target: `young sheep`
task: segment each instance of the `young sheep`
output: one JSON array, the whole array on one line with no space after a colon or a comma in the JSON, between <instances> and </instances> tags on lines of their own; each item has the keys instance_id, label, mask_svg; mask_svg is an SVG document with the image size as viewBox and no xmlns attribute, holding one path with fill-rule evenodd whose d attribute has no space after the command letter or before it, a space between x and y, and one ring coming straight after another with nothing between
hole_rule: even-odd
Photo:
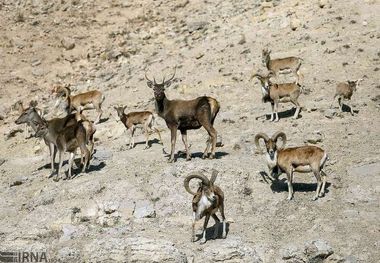
<instances>
[{"instance_id":1,"label":"young sheep","mask_svg":"<svg viewBox=\"0 0 380 263\"><path fill-rule=\"evenodd\" d=\"M149 130L154 130L158 134L161 145L163 145L161 137L159 130L155 126L155 118L152 112L148 111L135 112L131 112L127 114L124 113L126 106L122 107L116 107L115 105L114 109L116 110L119 117L121 121L130 132L130 140L129 147L130 149L134 148L135 144L133 137L136 125L142 124L145 134L146 140L145 149L149 148Z\"/></svg>"},{"instance_id":2,"label":"young sheep","mask_svg":"<svg viewBox=\"0 0 380 263\"><path fill-rule=\"evenodd\" d=\"M96 124L99 123L101 116L103 112L101 106L105 98L103 94L99 90L94 90L79 94L75 95L71 95L71 91L68 84L64 86L58 86L54 87L53 92L57 93L57 98L56 102L55 107L58 107L62 101L66 104L67 114L71 113L72 110L76 110L77 112L82 113L82 110L87 109L91 109L95 108L98 114L94 123Z\"/></svg>"},{"instance_id":3,"label":"young sheep","mask_svg":"<svg viewBox=\"0 0 380 263\"><path fill-rule=\"evenodd\" d=\"M217 238L218 234L218 225L220 222L219 218L215 215L218 210L221 212L223 227L223 232L222 237L225 238L226 236L226 225L224 211L224 193L218 186L214 185L218 172L214 170L210 179L210 181L205 175L198 173L193 173L187 176L184 181L184 186L187 192L193 195L192 206L193 212L192 235L192 242L195 242L195 225L196 221L200 220L205 216L202 235L201 243L206 243L206 229L211 215L215 221L213 239ZM193 192L190 188L189 183L193 179L197 179L201 180L197 192Z\"/></svg>"},{"instance_id":4,"label":"young sheep","mask_svg":"<svg viewBox=\"0 0 380 263\"><path fill-rule=\"evenodd\" d=\"M55 181L59 180L62 168L63 160L63 156L65 152L70 152L69 163L69 168L68 175L63 179L71 179L72 175L71 170L77 148L79 147L81 152L82 158L84 155L84 161L82 164L83 166L81 172L82 174L89 165L90 157L91 159L90 152L86 146L87 139L86 136L86 130L83 125L81 120L72 125L64 127L58 134L56 141L57 146L59 154L59 163L58 172L54 180ZM45 137L49 131L48 122L42 123L36 123L37 127L36 137Z\"/></svg>"},{"instance_id":5,"label":"young sheep","mask_svg":"<svg viewBox=\"0 0 380 263\"><path fill-rule=\"evenodd\" d=\"M350 101L354 91L356 91L356 90L359 85L359 82L363 79L358 79L360 80L343 82L337 84L336 88L336 92L334 96L334 102L337 97L338 97L338 101L339 107L341 112L343 112L342 108L343 106L342 100L344 100L347 102L345 103L350 109L351 115L354 115L353 109L351 105L348 105L348 101Z\"/></svg>"},{"instance_id":6,"label":"young sheep","mask_svg":"<svg viewBox=\"0 0 380 263\"><path fill-rule=\"evenodd\" d=\"M322 170L328 157L326 152L321 148L314 146L304 146L288 148L284 148L286 141L286 135L282 132L277 132L270 138L265 133L260 133L255 136L255 143L257 148L261 149L259 142L261 138L264 140L266 148L266 154L267 164L271 174L271 176L277 178L280 173L285 172L287 176L288 190L288 200L291 200L293 196L293 186L292 188L293 174L295 171L304 173L312 171L317 179L317 186L316 193L313 199L314 200L325 195L326 175ZM282 138L283 143L281 147L277 147L278 138ZM279 174L275 175L276 169ZM323 182L321 180L321 173Z\"/></svg>"},{"instance_id":7,"label":"young sheep","mask_svg":"<svg viewBox=\"0 0 380 263\"><path fill-rule=\"evenodd\" d=\"M206 148L201 158L206 158L211 144L211 153L208 158L213 159L215 156L215 152L217 137L217 132L213 126L216 117L220 108L219 102L214 98L205 96L199 97L192 100L170 100L166 97L165 88L169 87L175 75L175 70L170 79L165 81L165 76L163 79L162 83L157 83L155 79L151 80L145 75L148 87L153 89L156 105L156 111L158 115L164 119L171 132L171 153L168 161L172 163L175 159L174 156L176 139L177 135L177 130L180 130L186 151L186 160L192 160L187 141L187 130L198 129L203 126L209 134L209 138L206 144Z\"/></svg>"},{"instance_id":8,"label":"young sheep","mask_svg":"<svg viewBox=\"0 0 380 263\"><path fill-rule=\"evenodd\" d=\"M270 121L279 121L278 110L278 104L280 103L291 102L296 106L296 110L293 118L297 120L301 107L298 101L298 98L301 92L301 85L298 83L289 83L275 84L270 81L272 74L273 73L269 73L266 77L261 75L256 73L257 74L252 75L251 79L255 77L258 78L261 83L262 89L262 96L263 94L262 101L265 102L270 102L272 109L271 117ZM276 115L276 118L273 117Z\"/></svg>"},{"instance_id":9,"label":"young sheep","mask_svg":"<svg viewBox=\"0 0 380 263\"><path fill-rule=\"evenodd\" d=\"M302 59L297 57L290 57L275 59L271 59L270 56L271 50L266 49L265 47L262 51L262 61L269 71L272 71L277 79L281 71L288 70L289 70L296 76L297 80L298 83L299 81L300 74L299 70L301 66L302 62Z\"/></svg>"}]
</instances>

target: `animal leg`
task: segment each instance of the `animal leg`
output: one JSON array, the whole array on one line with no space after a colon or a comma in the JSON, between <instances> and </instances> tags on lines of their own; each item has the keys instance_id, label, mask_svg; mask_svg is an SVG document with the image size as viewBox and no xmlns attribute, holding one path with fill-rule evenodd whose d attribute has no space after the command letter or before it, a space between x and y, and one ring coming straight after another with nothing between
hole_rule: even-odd
<instances>
[{"instance_id":1,"label":"animal leg","mask_svg":"<svg viewBox=\"0 0 380 263\"><path fill-rule=\"evenodd\" d=\"M202 235L201 244L204 244L206 241L206 231L208 223L210 216L208 213L205 217L205 221L204 222Z\"/></svg>"},{"instance_id":2,"label":"animal leg","mask_svg":"<svg viewBox=\"0 0 380 263\"><path fill-rule=\"evenodd\" d=\"M135 127L133 126L129 128L130 134L130 138L129 149L135 148L133 147L135 146L134 137Z\"/></svg>"},{"instance_id":3,"label":"animal leg","mask_svg":"<svg viewBox=\"0 0 380 263\"><path fill-rule=\"evenodd\" d=\"M292 184L293 174L293 170L294 169L290 168L290 172L287 171L287 176L288 192L288 198L286 199L291 200L293 197L293 189Z\"/></svg>"},{"instance_id":4,"label":"animal leg","mask_svg":"<svg viewBox=\"0 0 380 263\"><path fill-rule=\"evenodd\" d=\"M313 172L317 180L317 186L316 193L313 199L312 200L314 201L318 199L319 193L321 189L322 183L320 173L318 169L313 169Z\"/></svg>"},{"instance_id":5,"label":"animal leg","mask_svg":"<svg viewBox=\"0 0 380 263\"><path fill-rule=\"evenodd\" d=\"M58 182L59 180L60 175L61 173L63 161L63 156L64 152L63 150L61 151L60 149L59 154L59 164L58 171L54 180L54 181Z\"/></svg>"},{"instance_id":6,"label":"animal leg","mask_svg":"<svg viewBox=\"0 0 380 263\"><path fill-rule=\"evenodd\" d=\"M84 155L84 161L82 169L81 168L81 173L83 173L89 165L90 160L91 156L90 157L90 152L87 148L85 144L86 143L82 143L80 146L81 154Z\"/></svg>"},{"instance_id":7,"label":"animal leg","mask_svg":"<svg viewBox=\"0 0 380 263\"><path fill-rule=\"evenodd\" d=\"M343 112L342 107L343 109L342 104L342 98L340 97L338 97L339 108L341 112Z\"/></svg>"},{"instance_id":8,"label":"animal leg","mask_svg":"<svg viewBox=\"0 0 380 263\"><path fill-rule=\"evenodd\" d=\"M173 126L170 127L171 133L171 151L170 156L168 160L169 163L173 162L174 160L175 145L176 141L177 131L177 127L173 125Z\"/></svg>"},{"instance_id":9,"label":"animal leg","mask_svg":"<svg viewBox=\"0 0 380 263\"><path fill-rule=\"evenodd\" d=\"M192 229L192 234L191 241L194 242L195 242L195 229L196 219L195 212L193 212L193 216Z\"/></svg>"},{"instance_id":10,"label":"animal leg","mask_svg":"<svg viewBox=\"0 0 380 263\"><path fill-rule=\"evenodd\" d=\"M291 102L296 106L296 110L294 115L293 118L296 119L298 118L300 109L301 108L300 105L297 100L293 99L291 99Z\"/></svg>"},{"instance_id":11,"label":"animal leg","mask_svg":"<svg viewBox=\"0 0 380 263\"><path fill-rule=\"evenodd\" d=\"M278 122L279 121L278 110L278 102L275 102L275 113L276 115L275 122Z\"/></svg>"},{"instance_id":12,"label":"animal leg","mask_svg":"<svg viewBox=\"0 0 380 263\"><path fill-rule=\"evenodd\" d=\"M54 162L56 149L54 145L55 144L50 143L49 146L49 151L51 162L51 172L49 176L49 179L52 175L53 177L54 171Z\"/></svg>"},{"instance_id":13,"label":"animal leg","mask_svg":"<svg viewBox=\"0 0 380 263\"><path fill-rule=\"evenodd\" d=\"M354 115L353 108L351 102L350 103L346 102L347 106L350 108L350 112L353 117Z\"/></svg>"},{"instance_id":14,"label":"animal leg","mask_svg":"<svg viewBox=\"0 0 380 263\"><path fill-rule=\"evenodd\" d=\"M72 178L72 174L71 171L75 155L75 153L73 152L70 153L69 161L69 165L68 178L67 177L65 178L70 179Z\"/></svg>"},{"instance_id":15,"label":"animal leg","mask_svg":"<svg viewBox=\"0 0 380 263\"><path fill-rule=\"evenodd\" d=\"M220 221L218 217L217 218L216 214L213 214L212 216L215 221L214 229L213 238L214 239L216 239L218 236L219 225Z\"/></svg>"},{"instance_id":16,"label":"animal leg","mask_svg":"<svg viewBox=\"0 0 380 263\"><path fill-rule=\"evenodd\" d=\"M101 108L99 107L101 106L97 106L96 108L95 106L97 113L98 111L98 114L94 123L94 124L98 124L100 120L101 116L103 112Z\"/></svg>"},{"instance_id":17,"label":"animal leg","mask_svg":"<svg viewBox=\"0 0 380 263\"><path fill-rule=\"evenodd\" d=\"M149 136L148 125L146 124L144 124L144 129L146 140L145 148L143 149L148 149L149 147L149 142L148 144L149 140Z\"/></svg>"},{"instance_id":18,"label":"animal leg","mask_svg":"<svg viewBox=\"0 0 380 263\"><path fill-rule=\"evenodd\" d=\"M203 160L204 159L206 158L211 144L211 140L212 140L210 136L209 137L206 142L206 147L202 156Z\"/></svg>"},{"instance_id":19,"label":"animal leg","mask_svg":"<svg viewBox=\"0 0 380 263\"><path fill-rule=\"evenodd\" d=\"M223 227L222 238L226 238L226 220L224 212L224 203L223 201L220 207L220 212L221 214Z\"/></svg>"},{"instance_id":20,"label":"animal leg","mask_svg":"<svg viewBox=\"0 0 380 263\"><path fill-rule=\"evenodd\" d=\"M325 194L325 188L326 184L327 176L324 171L321 170L320 172L322 175L322 185L319 195L319 197L323 197Z\"/></svg>"},{"instance_id":21,"label":"animal leg","mask_svg":"<svg viewBox=\"0 0 380 263\"><path fill-rule=\"evenodd\" d=\"M273 121L274 119L274 103L271 103L271 109L272 109L270 121Z\"/></svg>"},{"instance_id":22,"label":"animal leg","mask_svg":"<svg viewBox=\"0 0 380 263\"><path fill-rule=\"evenodd\" d=\"M210 137L209 139L211 140L211 153L209 157L211 159L213 159L215 156L215 152L217 136L217 132L208 119L206 120L200 120L200 122L204 128L205 128L208 133ZM205 153L202 157L203 159L207 157L206 156ZM206 149L207 151L209 146L207 144Z\"/></svg>"},{"instance_id":23,"label":"animal leg","mask_svg":"<svg viewBox=\"0 0 380 263\"><path fill-rule=\"evenodd\" d=\"M191 153L190 155L187 139L187 131L185 130L181 130L182 140L183 143L185 147L186 153L186 159L187 161L191 160Z\"/></svg>"}]
</instances>

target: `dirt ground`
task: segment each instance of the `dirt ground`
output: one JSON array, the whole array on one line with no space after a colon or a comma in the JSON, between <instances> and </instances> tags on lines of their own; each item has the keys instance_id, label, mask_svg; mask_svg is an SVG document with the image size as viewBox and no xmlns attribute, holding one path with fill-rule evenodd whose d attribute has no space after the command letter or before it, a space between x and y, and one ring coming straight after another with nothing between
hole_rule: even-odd
<instances>
[{"instance_id":1,"label":"dirt ground","mask_svg":"<svg viewBox=\"0 0 380 263\"><path fill-rule=\"evenodd\" d=\"M255 1L189 0L169 1L101 0L21 1L2 0L0 7L0 251L46 251L50 262L338 262L379 262L380 258L380 83L380 3L375 0ZM97 126L95 152L89 171L71 180L55 182L48 177L50 170L48 150L43 141L33 137L25 139L24 125L15 125L18 114L12 107L19 99L26 105L32 100L37 100L47 119L63 115L53 108L54 98L51 92L53 85L71 84L73 95L96 88L105 95L103 120ZM144 78L145 72L159 80L173 71L176 66L176 79L166 92L169 99L189 99L205 95L215 97L222 106L214 125L224 146L217 148L217 159L201 160L207 137L205 129L190 131L188 136L193 158L188 162L180 152L176 163L168 163L155 134L151 136L151 148L144 150L144 134L138 129L135 149L128 150L129 137L121 122L117 122L114 105L127 105L126 111L154 110L154 97ZM272 183L265 175L268 171L265 156L259 153L254 144L254 136L260 131L270 135L283 130L288 138L288 146L312 144L327 150L330 158L325 169L328 176L326 196L312 202L317 182L312 174L294 174L294 200L288 201L286 177L282 174L278 183ZM262 103L260 83L250 79L252 73L266 71L260 56L264 47L271 49L273 58L296 56L303 58L302 68L304 90L299 100L303 107L299 119L290 118L294 111L291 104L280 104L280 121L275 123L259 116L270 113L270 105ZM191 196L183 188L183 178L192 171L201 171L209 177L213 168L220 172L216 182L224 191L228 233L226 239L211 240L213 220L209 223L207 244L191 243ZM364 79L352 97L353 117L346 106L342 114L333 98L337 82ZM170 151L170 133L163 119L158 119L158 125L161 130L166 151ZM282 74L279 82L293 81L290 74ZM183 151L184 147L178 135L176 150ZM94 111L85 111L86 116L93 120L96 116ZM201 222L196 233L201 234Z\"/></svg>"}]
</instances>

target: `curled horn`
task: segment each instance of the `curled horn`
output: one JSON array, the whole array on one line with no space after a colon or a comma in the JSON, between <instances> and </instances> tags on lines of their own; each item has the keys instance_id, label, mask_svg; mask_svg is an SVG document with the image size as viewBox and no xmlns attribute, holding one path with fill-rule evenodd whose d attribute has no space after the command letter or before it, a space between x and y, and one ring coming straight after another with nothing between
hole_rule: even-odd
<instances>
[{"instance_id":1,"label":"curled horn","mask_svg":"<svg viewBox=\"0 0 380 263\"><path fill-rule=\"evenodd\" d=\"M210 181L207 177L200 173L192 173L186 177L184 181L184 186L187 192L193 195L197 194L191 190L189 184L190 180L194 179L195 178L201 180L203 184L208 185L210 185Z\"/></svg>"},{"instance_id":2,"label":"curled horn","mask_svg":"<svg viewBox=\"0 0 380 263\"><path fill-rule=\"evenodd\" d=\"M210 181L213 185L215 181L219 172L217 170L213 169L212 174L210 180Z\"/></svg>"},{"instance_id":3,"label":"curled horn","mask_svg":"<svg viewBox=\"0 0 380 263\"><path fill-rule=\"evenodd\" d=\"M256 77L257 78L261 81L265 78L264 77L257 73L256 73L252 75L250 79L251 80Z\"/></svg>"},{"instance_id":4,"label":"curled horn","mask_svg":"<svg viewBox=\"0 0 380 263\"><path fill-rule=\"evenodd\" d=\"M283 149L286 144L286 140L287 140L286 136L284 132L277 132L272 136L272 140L276 142L277 143L278 138L281 137L283 142L283 143L280 149L281 149L282 147Z\"/></svg>"},{"instance_id":5,"label":"curled horn","mask_svg":"<svg viewBox=\"0 0 380 263\"><path fill-rule=\"evenodd\" d=\"M260 147L259 140L262 139L266 142L270 139L269 138L265 133L258 133L255 137L255 144L258 150L259 149L262 153L262 148Z\"/></svg>"}]
</instances>

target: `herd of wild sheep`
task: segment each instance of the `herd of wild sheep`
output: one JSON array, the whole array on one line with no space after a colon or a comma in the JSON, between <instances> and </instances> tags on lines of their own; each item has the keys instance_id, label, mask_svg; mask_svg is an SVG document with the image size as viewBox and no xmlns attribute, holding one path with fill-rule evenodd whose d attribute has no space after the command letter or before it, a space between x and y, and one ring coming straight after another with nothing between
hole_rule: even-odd
<instances>
[{"instance_id":1,"label":"herd of wild sheep","mask_svg":"<svg viewBox=\"0 0 380 263\"><path fill-rule=\"evenodd\" d=\"M77 148L80 148L81 156L82 173L89 166L94 149L94 135L96 131L96 125L100 120L102 113L101 107L105 97L100 91L95 90L71 96L70 85L55 86L52 92L56 94L57 101L55 107L64 104L67 111L67 117L45 120L35 101L31 102L28 108L24 108L21 102L17 104L20 115L15 124L26 124L25 128L32 127L36 137L43 138L49 148L51 164L51 177L54 173L54 163L57 150L59 155L59 165L54 181L58 181L62 173L63 156L67 151L70 155L68 173L63 179L72 179L71 170ZM175 162L175 146L177 134L177 130L180 130L186 153L186 160L191 160L187 139L187 131L204 127L209 135L202 158L214 159L217 137L217 132L214 127L214 121L220 109L220 104L215 98L204 96L189 100L170 100L166 97L165 88L170 86L175 77L176 69L168 79L163 78L163 82L156 82L154 77L152 81L145 72L147 86L153 90L157 115L164 119L171 133L171 149L168 161ZM292 180L294 172L313 172L317 180L317 188L313 200L323 196L325 192L326 176L323 169L328 157L326 151L316 146L305 146L285 148L287 138L284 132L278 131L272 136L259 132L255 137L255 144L258 149L262 149L260 142L264 142L265 155L270 174L276 180L281 173L286 173L288 188L288 200L292 200L293 194ZM290 102L296 106L294 117L296 120L301 109L298 98L302 91L302 86L300 82L300 69L303 59L295 57L289 57L278 59L270 59L270 50L264 49L262 55L262 61L270 74L264 75L256 73L251 78L256 78L261 82L262 102L270 102L272 110L270 121L279 121L278 110L278 103ZM222 217L223 229L222 237L226 238L226 227L224 211L224 193L215 183L218 172L214 170L210 179L200 173L191 173L184 179L184 187L192 196L193 220L192 241L196 240L194 230L195 222L205 217L201 242L206 242L206 228L211 215L217 225L220 221L216 214L219 209ZM142 125L146 138L145 148L149 148L149 135L152 130L157 133L162 144L161 135L155 124L155 114L149 111L144 111L125 113L125 107L114 107L121 121L130 133L129 149L135 146L133 137L136 125ZM349 101L360 80L337 84L334 100L338 98L339 107L342 112L342 100ZM297 79L293 83L275 83L271 81L272 77L278 82L278 76L283 73L293 73ZM94 109L98 112L94 123L83 115L83 109ZM190 189L189 182L193 179L200 180L199 186L196 192ZM216 225L214 235L215 239L219 233ZM353 116L352 106L349 110Z\"/></svg>"}]
</instances>

